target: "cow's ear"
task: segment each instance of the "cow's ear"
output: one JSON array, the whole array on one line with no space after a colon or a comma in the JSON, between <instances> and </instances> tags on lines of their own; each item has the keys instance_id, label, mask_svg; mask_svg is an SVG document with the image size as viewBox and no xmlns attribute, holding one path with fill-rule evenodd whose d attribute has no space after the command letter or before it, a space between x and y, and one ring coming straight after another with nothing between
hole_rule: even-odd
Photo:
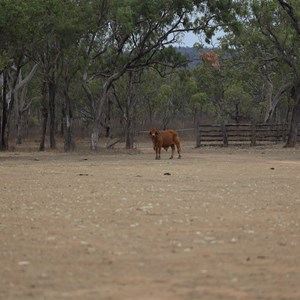
<instances>
[{"instance_id":1,"label":"cow's ear","mask_svg":"<svg viewBox=\"0 0 300 300\"><path fill-rule=\"evenodd\" d=\"M157 131L156 129L155 135L158 135L159 133L158 129Z\"/></svg>"}]
</instances>

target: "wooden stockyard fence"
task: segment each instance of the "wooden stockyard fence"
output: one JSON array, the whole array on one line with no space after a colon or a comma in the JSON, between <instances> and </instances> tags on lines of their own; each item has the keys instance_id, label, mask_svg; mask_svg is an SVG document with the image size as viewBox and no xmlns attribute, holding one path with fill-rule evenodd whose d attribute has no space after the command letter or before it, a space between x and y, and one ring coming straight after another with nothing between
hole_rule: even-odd
<instances>
[{"instance_id":1,"label":"wooden stockyard fence","mask_svg":"<svg viewBox=\"0 0 300 300\"><path fill-rule=\"evenodd\" d=\"M224 146L226 146L231 143L237 143L241 142L245 143L249 142L251 145L255 146L259 142L273 142L275 143L284 142L286 139L288 128L287 124L237 124L215 125L204 125L198 124L196 131L196 147L199 147L204 144L209 144L222 142ZM300 137L300 130L298 130L298 140Z\"/></svg>"}]
</instances>

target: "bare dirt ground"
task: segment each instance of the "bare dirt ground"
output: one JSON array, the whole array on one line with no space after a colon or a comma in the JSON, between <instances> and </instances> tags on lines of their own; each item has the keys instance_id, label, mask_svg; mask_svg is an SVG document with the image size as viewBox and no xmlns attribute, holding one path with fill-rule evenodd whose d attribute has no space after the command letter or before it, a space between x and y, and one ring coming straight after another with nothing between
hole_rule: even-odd
<instances>
[{"instance_id":1,"label":"bare dirt ground","mask_svg":"<svg viewBox=\"0 0 300 300\"><path fill-rule=\"evenodd\" d=\"M133 299L150 300L279 299L300 299L300 149L285 149L280 146L229 148L206 147L195 150L188 142L183 145L182 159L168 159L170 153L163 153L160 161L154 161L154 153L149 144L136 151L104 150L94 154L86 150L73 153L19 151L0 153L0 300L43 299L49 300L66 299L129 300Z\"/></svg>"}]
</instances>

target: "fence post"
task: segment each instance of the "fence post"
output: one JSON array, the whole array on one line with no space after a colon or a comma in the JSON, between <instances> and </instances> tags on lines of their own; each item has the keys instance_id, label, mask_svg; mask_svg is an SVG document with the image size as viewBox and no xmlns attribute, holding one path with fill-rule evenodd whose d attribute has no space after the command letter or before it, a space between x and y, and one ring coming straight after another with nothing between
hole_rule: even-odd
<instances>
[{"instance_id":1,"label":"fence post","mask_svg":"<svg viewBox=\"0 0 300 300\"><path fill-rule=\"evenodd\" d=\"M222 132L223 142L223 146L227 147L228 145L228 139L226 130L226 126L224 121L223 120L221 126Z\"/></svg>"},{"instance_id":2,"label":"fence post","mask_svg":"<svg viewBox=\"0 0 300 300\"><path fill-rule=\"evenodd\" d=\"M199 148L201 145L201 138L200 125L198 120L196 127L196 148Z\"/></svg>"},{"instance_id":3,"label":"fence post","mask_svg":"<svg viewBox=\"0 0 300 300\"><path fill-rule=\"evenodd\" d=\"M256 146L256 125L253 121L251 124L251 146Z\"/></svg>"}]
</instances>

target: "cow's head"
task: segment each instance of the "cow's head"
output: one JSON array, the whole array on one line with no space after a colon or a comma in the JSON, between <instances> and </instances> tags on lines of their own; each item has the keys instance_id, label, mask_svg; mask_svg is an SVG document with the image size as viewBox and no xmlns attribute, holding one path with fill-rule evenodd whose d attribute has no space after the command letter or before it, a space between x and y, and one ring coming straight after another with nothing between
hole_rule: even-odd
<instances>
[{"instance_id":1,"label":"cow's head","mask_svg":"<svg viewBox=\"0 0 300 300\"><path fill-rule=\"evenodd\" d=\"M149 133L152 138L154 138L154 137L159 135L159 130L155 128L151 128L149 132Z\"/></svg>"}]
</instances>

